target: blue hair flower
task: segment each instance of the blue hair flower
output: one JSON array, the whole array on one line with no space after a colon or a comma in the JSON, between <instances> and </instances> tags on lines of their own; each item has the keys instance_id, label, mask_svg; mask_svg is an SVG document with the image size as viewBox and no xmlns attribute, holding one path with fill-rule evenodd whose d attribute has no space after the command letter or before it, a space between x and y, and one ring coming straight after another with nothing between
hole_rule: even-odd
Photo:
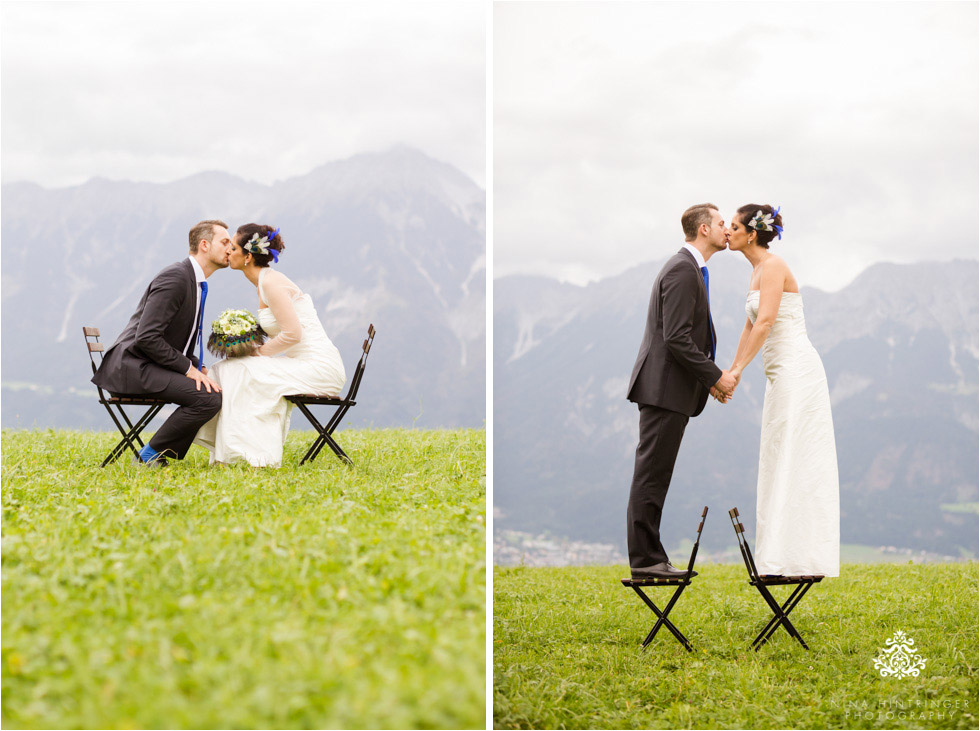
<instances>
[{"instance_id":1,"label":"blue hair flower","mask_svg":"<svg viewBox=\"0 0 980 731\"><path fill-rule=\"evenodd\" d=\"M771 214L773 219L774 219L779 215L781 208L780 206L776 206L770 205L775 211ZM778 240L781 240L781 235L784 227L774 224L773 222L773 226L777 232L778 236Z\"/></svg>"}]
</instances>

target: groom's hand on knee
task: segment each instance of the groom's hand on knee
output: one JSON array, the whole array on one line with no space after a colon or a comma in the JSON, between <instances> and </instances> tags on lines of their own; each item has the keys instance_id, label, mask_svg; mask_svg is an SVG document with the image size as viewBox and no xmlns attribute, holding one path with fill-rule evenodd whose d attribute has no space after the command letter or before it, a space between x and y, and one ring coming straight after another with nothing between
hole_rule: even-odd
<instances>
[{"instance_id":1,"label":"groom's hand on knee","mask_svg":"<svg viewBox=\"0 0 980 731\"><path fill-rule=\"evenodd\" d=\"M221 390L220 386L206 375L192 365L185 375L196 382L196 390L201 391L202 384L209 394L213 391L220 392Z\"/></svg>"}]
</instances>

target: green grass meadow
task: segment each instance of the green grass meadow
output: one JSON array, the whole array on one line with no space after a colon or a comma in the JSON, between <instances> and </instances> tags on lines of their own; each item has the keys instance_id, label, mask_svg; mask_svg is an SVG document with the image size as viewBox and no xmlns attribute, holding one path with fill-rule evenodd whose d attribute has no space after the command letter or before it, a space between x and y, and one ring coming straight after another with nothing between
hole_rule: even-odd
<instances>
[{"instance_id":1,"label":"green grass meadow","mask_svg":"<svg viewBox=\"0 0 980 731\"><path fill-rule=\"evenodd\" d=\"M312 465L296 466L313 432L290 433L282 470L208 466L206 451L193 446L188 458L165 469L142 469L125 458L103 470L97 466L117 438L107 432L3 431L2 443L3 486L2 617L2 726L8 728L484 728L486 703L485 431L347 430L336 435L357 466L347 468L326 448Z\"/></svg>"},{"instance_id":2,"label":"green grass meadow","mask_svg":"<svg viewBox=\"0 0 980 731\"><path fill-rule=\"evenodd\" d=\"M839 577L814 585L789 617L811 648L808 652L782 628L758 652L750 649L751 642L772 615L759 592L748 583L744 565L704 564L668 617L695 647L691 654L663 627L645 651L639 645L657 618L632 591L618 582L629 570L615 567L537 568L494 568L494 728L591 728L596 729L725 728L978 728L978 565L972 564L845 564ZM882 678L873 663L896 631L905 631L926 663L918 677ZM647 593L662 610L674 588L646 588ZM773 594L781 602L792 588L774 587Z\"/></svg>"}]
</instances>

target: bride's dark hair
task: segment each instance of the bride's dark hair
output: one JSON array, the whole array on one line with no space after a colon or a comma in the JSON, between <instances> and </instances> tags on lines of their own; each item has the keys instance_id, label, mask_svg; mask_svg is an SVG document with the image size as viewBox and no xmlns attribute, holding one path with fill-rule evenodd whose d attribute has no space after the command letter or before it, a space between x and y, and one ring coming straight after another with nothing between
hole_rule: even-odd
<instances>
[{"instance_id":1,"label":"bride's dark hair","mask_svg":"<svg viewBox=\"0 0 980 731\"><path fill-rule=\"evenodd\" d=\"M244 248L244 245L256 232L260 238L268 236L274 233L276 229L265 225L253 223L249 223L238 227L236 234L237 243ZM247 254L251 254L256 265L260 267L267 267L273 258L271 253L265 254L245 251ZM269 243L269 248L281 252L285 249L285 244L281 235L277 234Z\"/></svg>"},{"instance_id":2,"label":"bride's dark hair","mask_svg":"<svg viewBox=\"0 0 980 731\"><path fill-rule=\"evenodd\" d=\"M771 205L748 204L737 209L737 216L740 223L747 228L749 222L756 214L760 210L765 214L773 214L775 211ZM778 235L775 230L769 231L750 229L756 231L758 244L765 249L769 249L769 243ZM773 220L775 224L781 228L783 224L781 214L776 214Z\"/></svg>"}]
</instances>

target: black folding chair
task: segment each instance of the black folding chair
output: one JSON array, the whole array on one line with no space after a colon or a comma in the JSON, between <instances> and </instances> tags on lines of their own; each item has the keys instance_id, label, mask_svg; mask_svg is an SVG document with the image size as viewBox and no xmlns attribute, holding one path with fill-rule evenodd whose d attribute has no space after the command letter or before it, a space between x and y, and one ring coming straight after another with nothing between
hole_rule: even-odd
<instances>
[{"instance_id":1,"label":"black folding chair","mask_svg":"<svg viewBox=\"0 0 980 731\"><path fill-rule=\"evenodd\" d=\"M771 575L759 575L750 549L744 535L744 527L738 519L739 515L737 508L732 508L729 512L739 545L749 576L749 583L758 589L774 614L772 618L751 644L756 651L771 637L779 626L783 626L790 635L798 640L804 649L810 649L799 633L789 620L788 616L813 584L822 581L824 575L801 575L793 576ZM794 589L781 606L766 587L778 585L795 585Z\"/></svg>"},{"instance_id":2,"label":"black folding chair","mask_svg":"<svg viewBox=\"0 0 980 731\"><path fill-rule=\"evenodd\" d=\"M141 432L168 402L151 397L135 396L114 397L106 393L101 387L96 386L99 396L99 403L105 407L110 417L122 436L121 440L105 458L100 466L103 467L116 461L123 453L127 447L137 456L139 451L134 442L141 448L145 445L140 437ZM94 375L97 371L94 353L99 352L101 362L104 345L99 342L100 330L94 327L82 327ZM134 423L124 411L124 406L141 407L148 407Z\"/></svg>"},{"instance_id":3,"label":"black folding chair","mask_svg":"<svg viewBox=\"0 0 980 731\"><path fill-rule=\"evenodd\" d=\"M697 537L694 544L686 573L675 578L651 578L641 579L625 578L620 580L622 584L632 589L654 613L658 618L656 622L642 643L644 649L651 643L661 626L665 626L688 651L693 651L691 644L683 634L669 621L668 616L685 588L691 584L691 573L694 567L702 530L708 509L705 505L697 531ZM677 586L673 595L662 612L656 605L642 590L642 586Z\"/></svg>"},{"instance_id":4,"label":"black folding chair","mask_svg":"<svg viewBox=\"0 0 980 731\"><path fill-rule=\"evenodd\" d=\"M356 404L355 400L375 334L375 329L372 323L368 329L368 337L363 343L361 356L350 383L346 397L340 398L303 394L297 395L288 395L284 398L296 405L318 433L315 439L301 460L300 465L315 459L324 445L328 445L339 458L350 466L354 463L332 437L333 433L349 409ZM310 405L337 406L336 410L325 426L318 421L310 409Z\"/></svg>"}]
</instances>

